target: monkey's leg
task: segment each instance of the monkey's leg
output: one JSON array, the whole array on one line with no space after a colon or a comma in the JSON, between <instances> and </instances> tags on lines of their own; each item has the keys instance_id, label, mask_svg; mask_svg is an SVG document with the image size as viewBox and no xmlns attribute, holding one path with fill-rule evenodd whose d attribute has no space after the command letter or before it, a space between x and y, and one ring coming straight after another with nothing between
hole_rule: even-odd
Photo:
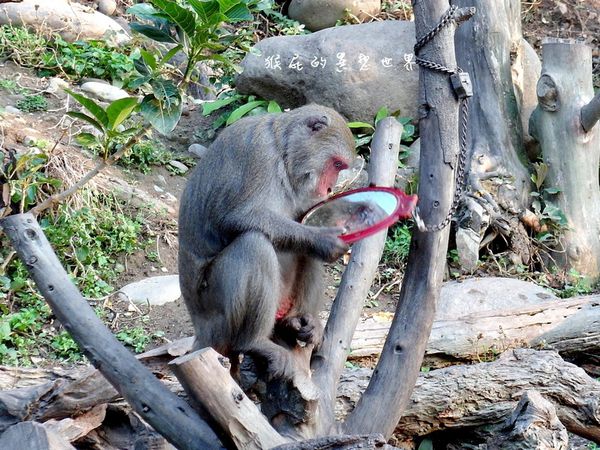
<instances>
[{"instance_id":1,"label":"monkey's leg","mask_svg":"<svg viewBox=\"0 0 600 450\"><path fill-rule=\"evenodd\" d=\"M208 272L206 286L201 294L202 300L213 306L216 314L212 317L210 327L213 334L212 339L215 343L226 343L225 348L234 353L240 352L255 355L266 363L269 375L286 377L293 375L293 363L288 350L272 342L270 338L275 324L275 317L281 293L281 280L279 263L272 244L262 233L248 232L237 237L214 261Z\"/></svg>"},{"instance_id":2,"label":"monkey's leg","mask_svg":"<svg viewBox=\"0 0 600 450\"><path fill-rule=\"evenodd\" d=\"M275 340L284 342L291 347L297 345L297 341L314 344L318 347L321 343L323 334L323 327L319 318L319 314L323 306L324 296L324 267L322 262L314 258L302 257L300 267L296 274L294 293L295 302L293 307L285 317L278 321L275 327Z\"/></svg>"}]
</instances>

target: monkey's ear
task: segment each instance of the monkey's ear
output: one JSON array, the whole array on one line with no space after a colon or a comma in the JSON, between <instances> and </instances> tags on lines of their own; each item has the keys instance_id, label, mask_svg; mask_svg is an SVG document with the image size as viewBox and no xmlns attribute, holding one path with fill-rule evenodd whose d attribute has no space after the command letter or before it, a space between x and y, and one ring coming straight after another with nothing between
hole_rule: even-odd
<instances>
[{"instance_id":1,"label":"monkey's ear","mask_svg":"<svg viewBox=\"0 0 600 450\"><path fill-rule=\"evenodd\" d=\"M317 115L313 116L309 116L306 120L306 126L310 129L312 133L315 133L330 125L330 117L323 115Z\"/></svg>"}]
</instances>

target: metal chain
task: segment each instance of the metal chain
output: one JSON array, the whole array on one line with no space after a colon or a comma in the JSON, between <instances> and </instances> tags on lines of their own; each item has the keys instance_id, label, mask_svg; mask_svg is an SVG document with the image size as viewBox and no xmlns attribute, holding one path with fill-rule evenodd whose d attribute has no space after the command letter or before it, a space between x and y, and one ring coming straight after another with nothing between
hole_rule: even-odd
<instances>
[{"instance_id":1,"label":"metal chain","mask_svg":"<svg viewBox=\"0 0 600 450\"><path fill-rule=\"evenodd\" d=\"M426 225L423 221L419 214L419 207L415 208L413 217L418 228L421 232L431 232L440 231L446 227L451 221L458 208L459 203L464 190L467 165L467 150L469 107L469 95L465 96L459 96L460 100L461 127L460 132L460 144L457 169L455 173L455 190L453 200L451 206L447 215L442 222L436 225ZM415 56L421 48L429 42L445 27L453 22L458 11L458 6L452 5L432 30L420 39L418 41L414 48ZM417 57L415 60L417 64L427 69L450 75L454 75L462 72L461 68L452 69L438 63L430 61Z\"/></svg>"}]
</instances>

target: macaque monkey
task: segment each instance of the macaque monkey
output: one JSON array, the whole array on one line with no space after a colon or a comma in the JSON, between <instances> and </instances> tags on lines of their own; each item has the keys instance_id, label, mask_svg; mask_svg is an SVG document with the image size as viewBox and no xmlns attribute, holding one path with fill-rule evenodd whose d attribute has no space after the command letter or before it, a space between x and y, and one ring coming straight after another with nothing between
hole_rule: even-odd
<instances>
[{"instance_id":1,"label":"macaque monkey","mask_svg":"<svg viewBox=\"0 0 600 450\"><path fill-rule=\"evenodd\" d=\"M328 196L335 185L340 171L348 167L355 156L353 137L343 118L334 110L316 105L309 105L288 112L244 118L223 130L190 177L181 199L179 222L179 268L181 289L195 329L195 350L209 346L229 357L245 352L263 359L271 376L292 377L294 369L289 349L301 342L319 344L322 338L322 327L318 317L323 297L323 261L334 261L349 249L339 237L341 228L305 226L298 221L309 208Z\"/></svg>"}]
</instances>

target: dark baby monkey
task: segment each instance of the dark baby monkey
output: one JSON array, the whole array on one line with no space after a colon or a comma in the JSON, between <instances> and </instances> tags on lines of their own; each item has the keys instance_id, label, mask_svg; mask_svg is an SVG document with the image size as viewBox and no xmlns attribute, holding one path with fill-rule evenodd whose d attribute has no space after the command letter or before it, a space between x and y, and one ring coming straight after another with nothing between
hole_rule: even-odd
<instances>
[{"instance_id":1,"label":"dark baby monkey","mask_svg":"<svg viewBox=\"0 0 600 450\"><path fill-rule=\"evenodd\" d=\"M292 376L293 368L289 350L281 345L294 346L298 341L319 344L322 337L322 327L318 318L323 299L323 261L334 261L349 249L339 236L340 228L322 228L303 225L297 222L310 207L326 198L335 185L340 171L348 167L355 155L353 137L343 118L335 110L315 105L309 105L284 113L245 118L222 131L189 179L181 200L179 223L179 268L181 289L195 328L195 350L209 346L229 357L241 352L256 355L267 363L269 373L274 376Z\"/></svg>"}]
</instances>

